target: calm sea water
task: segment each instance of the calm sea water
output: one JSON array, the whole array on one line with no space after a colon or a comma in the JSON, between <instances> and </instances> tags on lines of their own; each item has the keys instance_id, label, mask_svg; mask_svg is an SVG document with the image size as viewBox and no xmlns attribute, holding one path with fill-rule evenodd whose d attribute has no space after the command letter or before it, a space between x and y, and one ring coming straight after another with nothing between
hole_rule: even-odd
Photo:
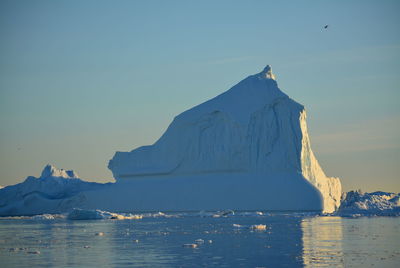
<instances>
[{"instance_id":1,"label":"calm sea water","mask_svg":"<svg viewBox=\"0 0 400 268\"><path fill-rule=\"evenodd\" d=\"M170 213L171 217L145 217L140 220L92 220L72 221L64 219L48 220L18 219L0 219L0 267L7 267L304 267L400 267L400 217L365 217L355 218L323 217L294 213L267 213L263 215L240 212L232 216L215 218L211 217L203 217L196 213ZM265 224L268 229L256 231L249 228L253 224ZM195 239L203 239L204 243L199 242L197 248L183 247L184 244L195 243Z\"/></svg>"}]
</instances>

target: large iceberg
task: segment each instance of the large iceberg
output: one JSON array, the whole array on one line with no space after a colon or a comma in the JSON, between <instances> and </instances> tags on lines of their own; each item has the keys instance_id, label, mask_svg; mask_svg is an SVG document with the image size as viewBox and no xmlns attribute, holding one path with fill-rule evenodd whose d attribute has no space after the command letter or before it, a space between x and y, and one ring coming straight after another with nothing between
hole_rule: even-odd
<instances>
[{"instance_id":1,"label":"large iceberg","mask_svg":"<svg viewBox=\"0 0 400 268\"><path fill-rule=\"evenodd\" d=\"M269 64L262 72L249 76L227 91L210 100L203 103L176 116L166 131L155 144L138 148L129 152L117 152L108 164L117 182L111 189L104 189L103 194L118 192L107 206L114 208L144 210L156 210L235 209L296 210L321 210L328 213L335 211L340 206L341 184L338 178L326 177L311 149L306 122L306 113L304 107L290 98L279 89ZM102 198L92 195L93 202L100 202Z\"/></svg>"},{"instance_id":2,"label":"large iceberg","mask_svg":"<svg viewBox=\"0 0 400 268\"><path fill-rule=\"evenodd\" d=\"M101 184L82 181L73 171L60 170L50 165L46 166L39 178L29 177L22 183L0 189L0 216L11 215L27 215L71 212L80 215L97 209L121 212L143 211L228 210L304 210L321 211L329 213L333 212L340 206L341 186L339 178L326 177L311 149L306 122L306 113L304 107L290 98L278 88L270 66L266 66L262 72L249 76L227 91L212 99L182 113L175 118L166 131L155 144L138 148L130 152L117 152L108 164L117 183ZM77 208L85 210L71 210Z\"/></svg>"}]
</instances>

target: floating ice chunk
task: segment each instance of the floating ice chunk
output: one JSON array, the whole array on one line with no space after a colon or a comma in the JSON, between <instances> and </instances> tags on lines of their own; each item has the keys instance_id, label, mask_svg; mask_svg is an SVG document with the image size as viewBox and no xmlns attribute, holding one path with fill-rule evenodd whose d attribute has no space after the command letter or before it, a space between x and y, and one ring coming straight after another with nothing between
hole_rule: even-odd
<instances>
[{"instance_id":1,"label":"floating ice chunk","mask_svg":"<svg viewBox=\"0 0 400 268\"><path fill-rule=\"evenodd\" d=\"M124 215L113 213L111 213L112 217L111 215L110 219L123 220L140 219L144 218L143 217L142 215L134 215L130 214L128 215Z\"/></svg>"},{"instance_id":2,"label":"floating ice chunk","mask_svg":"<svg viewBox=\"0 0 400 268\"><path fill-rule=\"evenodd\" d=\"M212 217L216 218L221 217L226 217L230 215L235 215L234 211L232 210L223 210L225 211L220 211L212 215Z\"/></svg>"},{"instance_id":3,"label":"floating ice chunk","mask_svg":"<svg viewBox=\"0 0 400 268\"><path fill-rule=\"evenodd\" d=\"M239 224L233 224L233 227L238 228L243 228L243 226Z\"/></svg>"},{"instance_id":4,"label":"floating ice chunk","mask_svg":"<svg viewBox=\"0 0 400 268\"><path fill-rule=\"evenodd\" d=\"M254 225L250 226L250 229L259 231L266 230L267 226L266 228L266 225L260 224L256 225Z\"/></svg>"},{"instance_id":5,"label":"floating ice chunk","mask_svg":"<svg viewBox=\"0 0 400 268\"><path fill-rule=\"evenodd\" d=\"M87 220L108 219L125 220L138 219L142 219L143 217L142 215L138 215L130 214L126 215L108 212L107 211L95 210L87 210L74 208L68 215L67 218L70 220Z\"/></svg>"},{"instance_id":6,"label":"floating ice chunk","mask_svg":"<svg viewBox=\"0 0 400 268\"><path fill-rule=\"evenodd\" d=\"M32 219L37 220L54 220L55 218L55 216L51 214L43 214L41 215L36 215L32 217Z\"/></svg>"},{"instance_id":7,"label":"floating ice chunk","mask_svg":"<svg viewBox=\"0 0 400 268\"><path fill-rule=\"evenodd\" d=\"M166 217L168 216L164 213L162 212L158 212L151 215L153 217Z\"/></svg>"},{"instance_id":8,"label":"floating ice chunk","mask_svg":"<svg viewBox=\"0 0 400 268\"><path fill-rule=\"evenodd\" d=\"M74 208L68 215L67 218L70 220L87 220L104 219L111 218L113 215L110 213L105 211L97 210L87 210Z\"/></svg>"},{"instance_id":9,"label":"floating ice chunk","mask_svg":"<svg viewBox=\"0 0 400 268\"><path fill-rule=\"evenodd\" d=\"M147 213L140 215L143 217L149 217L154 218L163 217L167 218L172 217L178 217L178 215L172 215L166 214L162 212L159 212L155 213Z\"/></svg>"},{"instance_id":10,"label":"floating ice chunk","mask_svg":"<svg viewBox=\"0 0 400 268\"><path fill-rule=\"evenodd\" d=\"M188 248L197 248L198 246L199 245L192 243L188 243L190 244L184 244L183 247Z\"/></svg>"}]
</instances>

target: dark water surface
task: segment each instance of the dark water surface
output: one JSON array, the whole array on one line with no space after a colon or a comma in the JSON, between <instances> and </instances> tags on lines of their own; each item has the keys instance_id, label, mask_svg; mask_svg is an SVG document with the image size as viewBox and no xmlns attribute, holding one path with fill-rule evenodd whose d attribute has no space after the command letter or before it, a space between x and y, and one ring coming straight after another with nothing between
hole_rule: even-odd
<instances>
[{"instance_id":1,"label":"dark water surface","mask_svg":"<svg viewBox=\"0 0 400 268\"><path fill-rule=\"evenodd\" d=\"M250 212L239 212L232 216L215 218L210 216L203 217L197 213L169 213L170 217L147 216L139 220L87 220L73 221L64 219L48 220L20 219L0 219L0 267L7 267L304 267L400 267L400 217L368 217L354 218L326 217L296 213L267 213L260 215ZM256 224L266 224L268 229L257 231L249 227ZM184 244L195 243L195 239L203 239L204 243L199 242L197 248L183 247Z\"/></svg>"}]
</instances>

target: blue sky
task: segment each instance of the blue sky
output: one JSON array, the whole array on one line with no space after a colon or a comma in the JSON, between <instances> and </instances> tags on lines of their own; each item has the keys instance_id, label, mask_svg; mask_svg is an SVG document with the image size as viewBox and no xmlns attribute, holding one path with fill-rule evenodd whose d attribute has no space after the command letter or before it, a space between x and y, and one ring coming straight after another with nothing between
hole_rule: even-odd
<instances>
[{"instance_id":1,"label":"blue sky","mask_svg":"<svg viewBox=\"0 0 400 268\"><path fill-rule=\"evenodd\" d=\"M116 150L129 151L141 145L152 144L164 131L175 115L228 89L246 76L259 72L267 64L271 64L280 88L291 97L306 106L313 150L328 175L340 177L345 190L361 188L366 191L381 190L400 192L400 92L400 1L294 1L5 1L0 2L0 144L0 186L19 182L29 175L38 175L45 164L50 163L60 168L73 169L84 179L94 181L112 181L112 176L106 166ZM325 24L331 25L326 31L322 29Z\"/></svg>"}]
</instances>

